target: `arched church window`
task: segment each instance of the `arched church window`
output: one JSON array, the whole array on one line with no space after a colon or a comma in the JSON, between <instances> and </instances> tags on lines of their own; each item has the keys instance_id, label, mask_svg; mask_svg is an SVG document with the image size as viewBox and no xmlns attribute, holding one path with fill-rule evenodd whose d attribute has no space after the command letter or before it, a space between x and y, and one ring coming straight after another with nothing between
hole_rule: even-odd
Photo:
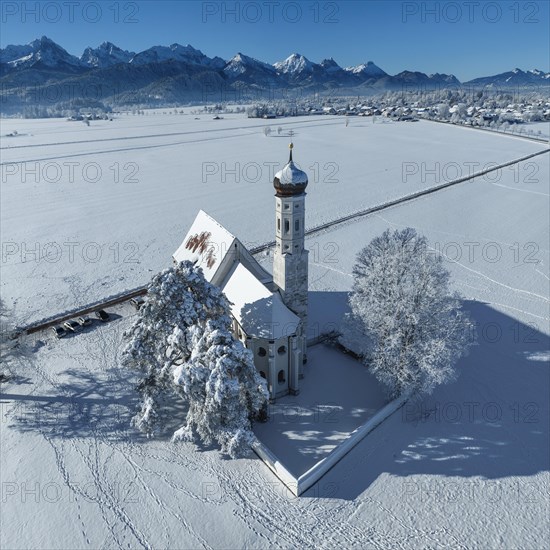
<instances>
[{"instance_id":1,"label":"arched church window","mask_svg":"<svg viewBox=\"0 0 550 550\"><path fill-rule=\"evenodd\" d=\"M277 230L280 231L281 227L281 221L279 217L277 220Z\"/></svg>"},{"instance_id":2,"label":"arched church window","mask_svg":"<svg viewBox=\"0 0 550 550\"><path fill-rule=\"evenodd\" d=\"M283 344L283 346L280 346L277 351L278 351L279 356L280 355L282 355L286 353L286 348Z\"/></svg>"},{"instance_id":3,"label":"arched church window","mask_svg":"<svg viewBox=\"0 0 550 550\"><path fill-rule=\"evenodd\" d=\"M280 370L278 373L278 383L281 384L285 383L286 379L285 378L285 374L284 370Z\"/></svg>"},{"instance_id":4,"label":"arched church window","mask_svg":"<svg viewBox=\"0 0 550 550\"><path fill-rule=\"evenodd\" d=\"M295 231L299 231L299 221L297 218L295 221Z\"/></svg>"},{"instance_id":5,"label":"arched church window","mask_svg":"<svg viewBox=\"0 0 550 550\"><path fill-rule=\"evenodd\" d=\"M261 358L262 357L266 356L267 352L265 348L261 347L259 347L258 350L258 354Z\"/></svg>"},{"instance_id":6,"label":"arched church window","mask_svg":"<svg viewBox=\"0 0 550 550\"><path fill-rule=\"evenodd\" d=\"M284 223L285 229L285 233L288 233L290 229L290 224L288 219L286 219Z\"/></svg>"},{"instance_id":7,"label":"arched church window","mask_svg":"<svg viewBox=\"0 0 550 550\"><path fill-rule=\"evenodd\" d=\"M267 377L265 371L261 370L260 372L260 376L265 379L267 379Z\"/></svg>"}]
</instances>

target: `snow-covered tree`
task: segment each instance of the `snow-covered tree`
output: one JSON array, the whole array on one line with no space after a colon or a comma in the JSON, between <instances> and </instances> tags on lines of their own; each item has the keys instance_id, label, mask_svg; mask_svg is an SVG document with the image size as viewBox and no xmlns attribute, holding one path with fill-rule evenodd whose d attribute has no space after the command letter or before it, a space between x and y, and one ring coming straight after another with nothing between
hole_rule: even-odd
<instances>
[{"instance_id":1,"label":"snow-covered tree","mask_svg":"<svg viewBox=\"0 0 550 550\"><path fill-rule=\"evenodd\" d=\"M444 119L448 118L449 114L449 108L447 104L442 103L437 105L437 112L438 116L440 119Z\"/></svg>"},{"instance_id":2,"label":"snow-covered tree","mask_svg":"<svg viewBox=\"0 0 550 550\"><path fill-rule=\"evenodd\" d=\"M426 238L418 235L414 229L407 229L391 232L387 230L359 252L353 271L355 280L350 299L351 312L350 319L363 335L365 345L363 350L365 363L386 387L390 398L411 392L430 393L438 385L452 380L455 374L455 364L459 357L466 354L472 341L472 325L468 317L461 309L460 297L449 290L449 273L442 263L442 257L429 252Z\"/></svg>"},{"instance_id":3,"label":"snow-covered tree","mask_svg":"<svg viewBox=\"0 0 550 550\"><path fill-rule=\"evenodd\" d=\"M168 393L175 392L182 397L187 407L186 423L174 434L174 439L194 440L197 435L204 443L217 442L230 457L243 453L252 439L251 422L265 407L268 396L266 385L255 368L252 355L230 332L229 303L219 289L205 280L201 269L188 262L182 262L154 277L148 288L147 299L140 309L135 323L124 335L128 341L122 354L122 364L127 367L138 369L142 377L138 387L142 397L141 410L134 418L134 425L149 435L156 432L165 414L163 407Z\"/></svg>"},{"instance_id":4,"label":"snow-covered tree","mask_svg":"<svg viewBox=\"0 0 550 550\"><path fill-rule=\"evenodd\" d=\"M188 361L177 366L174 372L174 381L177 391L189 404L186 425L174 434L174 439L193 440L197 434L204 443L219 442L223 451L232 456L238 456L245 453L253 439L253 435L250 430L250 415L259 413L265 405L268 396L265 382L259 375L254 367L252 354L230 333L227 319L215 319L207 322L205 327L194 328L191 332L192 354ZM184 335L174 333L173 344Z\"/></svg>"}]
</instances>

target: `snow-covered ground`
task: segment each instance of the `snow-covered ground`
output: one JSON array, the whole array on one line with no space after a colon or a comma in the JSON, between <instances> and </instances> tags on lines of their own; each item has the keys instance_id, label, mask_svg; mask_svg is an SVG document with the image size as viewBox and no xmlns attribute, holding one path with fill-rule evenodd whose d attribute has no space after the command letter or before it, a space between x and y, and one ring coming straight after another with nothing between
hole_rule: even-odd
<instances>
[{"instance_id":1,"label":"snow-covered ground","mask_svg":"<svg viewBox=\"0 0 550 550\"><path fill-rule=\"evenodd\" d=\"M127 426L135 404L134 376L116 367L122 330L132 320L133 310L125 304L114 311L120 318L107 325L99 324L76 337L57 342L42 334L27 343L34 352L15 369L17 376L2 387L2 469L2 548L92 548L181 547L185 548L270 547L445 548L544 548L548 542L548 366L541 360L549 342L537 331L517 343L510 337L495 342L484 340L460 363L461 377L422 403L408 405L375 430L303 496L296 500L259 459L221 460L216 450L195 451L191 444L173 444L166 438L146 441ZM478 302L468 305L479 323L513 324L516 320Z\"/></svg>"},{"instance_id":2,"label":"snow-covered ground","mask_svg":"<svg viewBox=\"0 0 550 550\"><path fill-rule=\"evenodd\" d=\"M154 273L166 266L201 207L245 242L258 244L274 239L273 175L288 159L288 130L294 130L295 159L308 173L307 226L312 227L359 210L501 163L545 149L544 145L512 137L427 122L393 123L379 116L373 125L372 119L354 119L347 128L341 118L321 116L271 121L248 119L243 115L225 115L221 121L204 115L157 115L124 115L112 121L92 121L90 125L62 120L1 120L0 135L16 131L27 136L1 139L2 296L14 305L19 322L25 324L80 304L85 304L146 283ZM275 134L266 139L262 131L268 121Z\"/></svg>"},{"instance_id":3,"label":"snow-covered ground","mask_svg":"<svg viewBox=\"0 0 550 550\"><path fill-rule=\"evenodd\" d=\"M2 385L0 435L1 442L2 548L185 548L272 547L337 548L544 548L549 546L549 331L548 157L547 153L510 168L438 192L332 228L306 239L310 254L311 324L319 331L340 324L352 279L349 275L358 249L387 227L413 226L428 237L431 247L447 255L454 282L478 326L478 345L459 363L460 377L420 403L410 403L378 427L300 498L294 498L259 459L223 460L215 450L194 451L193 445L169 442L170 426L162 439L144 441L128 424L136 403L135 376L116 365L122 334L134 312L126 303L113 309L117 317L112 323L94 325L78 336L57 341L45 332L27 338L28 354L11 368L13 378ZM14 304L18 322L26 322L142 284L168 262L199 208L204 208L245 242L264 242L273 239L273 192L267 174L258 182L201 178L202 163L278 163L286 161L288 137L264 137L265 122L228 115L220 121L159 117L128 117L80 127L64 121L2 121L1 135L15 130L33 134L34 145L67 141L69 145L14 148L27 137L2 139L2 162L52 157L58 161L97 162L104 170L103 181L22 182L17 173L2 179L2 298ZM375 124L353 120L347 129L339 119L309 117L272 123L295 132L295 158L310 174L307 203L309 227L434 184L465 163L504 162L542 150L545 146L515 138L427 122ZM59 242L63 253L54 261L22 261L20 248ZM114 162L139 164L138 183L112 182ZM121 127L119 137L195 131L199 134L107 142L109 124ZM96 262L81 252L90 241L103 245L104 255ZM337 163L336 182L328 182L324 164ZM76 242L72 262L66 242ZM77 144L94 134L102 141ZM129 242L138 243L137 251L122 249ZM321 178L315 182L313 167L317 161ZM132 251L140 263L123 260ZM175 402L173 428L177 426L178 406Z\"/></svg>"},{"instance_id":4,"label":"snow-covered ground","mask_svg":"<svg viewBox=\"0 0 550 550\"><path fill-rule=\"evenodd\" d=\"M526 132L532 131L532 134L527 135L533 135L533 137L550 139L550 124L547 122L536 122L534 123L530 123L525 126Z\"/></svg>"}]
</instances>

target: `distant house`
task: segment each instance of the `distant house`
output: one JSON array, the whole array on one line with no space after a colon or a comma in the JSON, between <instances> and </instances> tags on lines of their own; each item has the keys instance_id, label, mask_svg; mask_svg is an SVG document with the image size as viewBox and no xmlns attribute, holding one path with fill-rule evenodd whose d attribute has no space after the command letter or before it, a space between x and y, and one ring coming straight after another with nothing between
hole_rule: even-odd
<instances>
[{"instance_id":1,"label":"distant house","mask_svg":"<svg viewBox=\"0 0 550 550\"><path fill-rule=\"evenodd\" d=\"M305 231L305 190L307 186L307 175L293 163L291 147L290 160L275 176L276 202L275 214L276 226L276 242L274 256L273 276L264 270L240 240L205 212L200 210L182 243L172 257L175 262L189 260L202 268L205 278L222 290L230 302L234 333L253 354L255 367L266 380L272 400L290 393L298 394L303 364L306 360L308 252L304 247Z\"/></svg>"}]
</instances>

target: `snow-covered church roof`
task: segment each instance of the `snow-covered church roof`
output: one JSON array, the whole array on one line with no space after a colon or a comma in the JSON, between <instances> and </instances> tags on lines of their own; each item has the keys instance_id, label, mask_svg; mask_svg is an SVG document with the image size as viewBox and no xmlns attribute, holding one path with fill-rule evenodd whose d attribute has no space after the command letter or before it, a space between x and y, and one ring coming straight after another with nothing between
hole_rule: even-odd
<instances>
[{"instance_id":1,"label":"snow-covered church roof","mask_svg":"<svg viewBox=\"0 0 550 550\"><path fill-rule=\"evenodd\" d=\"M261 283L269 284L273 281L271 275L265 271L243 244L229 231L205 212L200 210L182 243L173 255L174 261L179 262L187 260L202 268L205 278L211 283L221 287L226 280L231 269L237 263L241 263L247 267Z\"/></svg>"},{"instance_id":2,"label":"snow-covered church roof","mask_svg":"<svg viewBox=\"0 0 550 550\"><path fill-rule=\"evenodd\" d=\"M226 229L204 211L200 210L181 245L176 251L173 256L174 260L178 262L187 260L192 262L201 267L206 279L211 282L228 252L234 250L236 238Z\"/></svg>"},{"instance_id":3,"label":"snow-covered church roof","mask_svg":"<svg viewBox=\"0 0 550 550\"><path fill-rule=\"evenodd\" d=\"M222 288L223 292L232 304L231 309L232 314L248 336L254 336L264 338L273 339L294 334L299 324L300 320L283 302L278 292L272 292L252 273L242 264L238 263Z\"/></svg>"}]
</instances>

